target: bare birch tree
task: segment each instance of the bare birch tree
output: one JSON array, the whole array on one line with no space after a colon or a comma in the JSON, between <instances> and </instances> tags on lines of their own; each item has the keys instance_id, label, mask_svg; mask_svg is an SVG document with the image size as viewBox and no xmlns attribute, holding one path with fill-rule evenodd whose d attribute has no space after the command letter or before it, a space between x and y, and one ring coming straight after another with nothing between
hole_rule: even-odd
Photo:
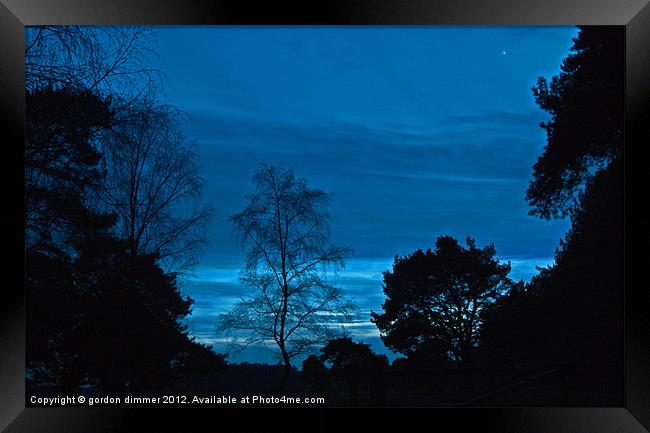
<instances>
[{"instance_id":1,"label":"bare birch tree","mask_svg":"<svg viewBox=\"0 0 650 433\"><path fill-rule=\"evenodd\" d=\"M186 140L181 132L182 122L188 120L174 108L157 105L153 106L146 102L139 105L136 113L129 115L130 121L119 122L102 138L106 180L99 193L101 199L118 217L116 228L119 237L128 241L130 253L136 255L155 253L168 271L183 271L195 263L204 239L205 227L210 215L210 207L199 202L203 180L200 175L195 144Z\"/></svg>"},{"instance_id":2,"label":"bare birch tree","mask_svg":"<svg viewBox=\"0 0 650 433\"><path fill-rule=\"evenodd\" d=\"M84 26L62 25L60 26L28 26L25 32L25 73L26 89L30 91L44 87L64 87L91 91L101 96L109 94L125 96L128 92L133 99L152 83L149 82L162 78L160 71L152 69L150 61L154 53L151 48L156 33L150 28L138 26Z\"/></svg>"},{"instance_id":3,"label":"bare birch tree","mask_svg":"<svg viewBox=\"0 0 650 433\"><path fill-rule=\"evenodd\" d=\"M259 343L272 343L277 346L285 368L282 383L283 387L290 371L292 358L307 353L338 334L342 325L350 320L356 310L355 305L344 298L342 291L327 278L327 271L341 268L352 249L331 244L327 208L329 197L323 190L309 188L305 180L296 178L292 171L276 166L263 165L254 176L253 180L257 187L255 193L247 196L249 203L243 211L231 217L235 234L247 252L246 261L241 271L241 283L253 289L251 294L243 299L228 312L220 316L220 329L232 332L235 339L244 346Z\"/></svg>"}]
</instances>

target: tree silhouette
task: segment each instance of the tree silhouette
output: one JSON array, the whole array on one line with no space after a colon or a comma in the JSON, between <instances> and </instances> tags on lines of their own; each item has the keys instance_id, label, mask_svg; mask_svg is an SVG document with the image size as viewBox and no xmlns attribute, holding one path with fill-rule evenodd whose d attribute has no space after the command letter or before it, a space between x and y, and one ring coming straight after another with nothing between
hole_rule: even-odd
<instances>
[{"instance_id":1,"label":"tree silhouette","mask_svg":"<svg viewBox=\"0 0 650 433\"><path fill-rule=\"evenodd\" d=\"M241 283L254 289L252 293L220 317L220 328L229 332L234 332L244 345L273 342L277 347L285 367L281 387L285 383L291 368L291 358L305 353L336 335L336 325L349 321L355 306L344 299L342 292L327 279L326 270L342 267L351 249L330 244L327 207L328 195L322 190L309 188L305 180L296 178L291 170L276 166L263 165L256 173L253 179L257 187L256 192L248 196L248 204L244 211L231 217L235 233L248 253L241 274Z\"/></svg>"},{"instance_id":2,"label":"tree silhouette","mask_svg":"<svg viewBox=\"0 0 650 433\"><path fill-rule=\"evenodd\" d=\"M79 332L84 338L73 345L86 358L84 365L90 378L95 379L99 387L109 393L130 390L151 389L170 380L174 359L186 346L188 340L186 327L180 320L189 314L192 301L189 297L182 298L176 285L175 275L164 272L156 263L157 258L153 255L131 255L125 242L108 237L102 236L84 241L78 248L81 253L75 264L75 286L84 299L83 320L79 327Z\"/></svg>"},{"instance_id":3,"label":"tree silhouette","mask_svg":"<svg viewBox=\"0 0 650 433\"><path fill-rule=\"evenodd\" d=\"M82 231L83 226L108 227L114 222L109 216L91 208L88 204L89 196L105 177L99 166L101 155L92 143L94 131L110 124L113 116L109 101L101 98L91 91L47 87L26 93L25 187L26 191L26 250L63 254L69 249L70 239Z\"/></svg>"},{"instance_id":4,"label":"tree silhouette","mask_svg":"<svg viewBox=\"0 0 650 433\"><path fill-rule=\"evenodd\" d=\"M28 26L25 31L25 86L29 93L44 87L59 88L63 87L79 90L84 89L103 97L112 95L126 106L133 102L140 100L157 88L162 77L160 73L152 69L150 64L151 48L155 32L149 28L140 26L44 26Z\"/></svg>"},{"instance_id":5,"label":"tree silhouette","mask_svg":"<svg viewBox=\"0 0 650 433\"><path fill-rule=\"evenodd\" d=\"M156 254L167 271L184 271L195 263L204 238L204 231L210 215L210 208L199 203L203 180L199 174L198 159L194 144L187 141L180 131L182 123L186 119L175 109L145 101L127 110L131 113L103 134L101 139L104 156L103 162L106 170L106 178L98 192L107 209L118 216L115 232L116 236L127 241L131 255Z\"/></svg>"},{"instance_id":6,"label":"tree silhouette","mask_svg":"<svg viewBox=\"0 0 650 433\"><path fill-rule=\"evenodd\" d=\"M223 357L189 338L182 320L190 311L191 299L180 297L175 274L161 268L160 248L133 248L131 243L115 237L119 230L115 223L120 220L119 208L101 205L96 194L108 185L106 174L109 167L106 142L99 142L111 131L123 130L137 119L156 119L150 94L133 93L132 83L148 81L151 77L141 66L142 43L149 37L141 28L117 29L96 29L63 26L30 28L27 32L26 63L26 141L25 148L27 336L27 377L30 384L45 382L69 393L84 383L108 392L149 390L170 381L176 372L194 368L201 371L219 369L226 365ZM162 140L151 165L164 166L174 159L168 155L191 159L188 151L170 140ZM159 208L168 209L182 193L170 194L165 190L165 200L151 200L157 211L146 214L151 226L161 227ZM176 180L186 175L182 164L171 170L156 172ZM136 183L149 193L149 183Z\"/></svg>"},{"instance_id":7,"label":"tree silhouette","mask_svg":"<svg viewBox=\"0 0 650 433\"><path fill-rule=\"evenodd\" d=\"M27 331L26 342L26 364L28 381L34 383L53 383L65 391L70 391L81 381L83 374L76 361L79 354L79 347L73 347L72 330L76 330L81 319L83 305L73 287L73 275L71 263L63 258L50 256L37 251L27 251L26 256L26 327Z\"/></svg>"},{"instance_id":8,"label":"tree silhouette","mask_svg":"<svg viewBox=\"0 0 650 433\"><path fill-rule=\"evenodd\" d=\"M226 355L216 353L211 345L206 345L198 342L193 338L184 341L180 347L180 351L175 354L173 361L175 370L183 373L196 374L205 374L218 372L221 373L227 370Z\"/></svg>"},{"instance_id":9,"label":"tree silhouette","mask_svg":"<svg viewBox=\"0 0 650 433\"><path fill-rule=\"evenodd\" d=\"M328 341L326 345L321 348L321 354L320 358L322 362L330 363L332 372L353 371L357 374L368 368L372 369L378 367L388 367L388 361L386 355L378 355L373 352L368 344L355 342L349 337L342 337Z\"/></svg>"},{"instance_id":10,"label":"tree silhouette","mask_svg":"<svg viewBox=\"0 0 650 433\"><path fill-rule=\"evenodd\" d=\"M371 313L372 319L381 332L384 343L393 350L414 358L428 358L432 364L447 361L465 364L472 361L478 344L479 332L482 323L481 312L507 290L512 281L507 277L511 264L500 264L495 257L496 252L493 245L477 248L473 239L468 237L466 241L467 248L463 247L451 236L440 236L436 241L436 250L419 250L405 257L396 257L392 271L385 271L383 289L387 298L382 306L383 314Z\"/></svg>"},{"instance_id":11,"label":"tree silhouette","mask_svg":"<svg viewBox=\"0 0 650 433\"><path fill-rule=\"evenodd\" d=\"M327 368L318 356L312 354L302 361L301 377L305 383L309 385L311 392L316 392L321 393L325 391L328 380L327 373L328 373Z\"/></svg>"},{"instance_id":12,"label":"tree silhouette","mask_svg":"<svg viewBox=\"0 0 650 433\"><path fill-rule=\"evenodd\" d=\"M595 172L604 168L622 154L623 143L624 95L623 91L624 75L624 48L623 29L611 26L582 26L568 56L562 62L560 74L553 77L550 82L541 76L533 90L537 104L551 115L551 120L540 125L547 131L547 144L534 167L533 179L528 187L527 198L531 206L530 213L547 219L567 216L578 191Z\"/></svg>"},{"instance_id":13,"label":"tree silhouette","mask_svg":"<svg viewBox=\"0 0 650 433\"><path fill-rule=\"evenodd\" d=\"M545 310L538 287L537 281L548 273L549 269L541 269L539 274L535 276L533 284L514 284L508 292L494 303L486 307L482 313L484 324L481 330L480 339L480 358L483 363L490 364L504 364L520 362L539 362L548 361L550 353L549 347L555 346L553 339L547 331L550 325L548 320L544 320L544 316L555 309Z\"/></svg>"},{"instance_id":14,"label":"tree silhouette","mask_svg":"<svg viewBox=\"0 0 650 433\"><path fill-rule=\"evenodd\" d=\"M25 187L26 191L26 279L27 301L27 364L32 380L52 382L69 389L82 379L83 371L80 367L78 340L78 325L84 313L84 299L75 286L74 260L79 255L75 246L85 238L108 231L115 220L113 215L100 213L87 204L94 188L103 180L103 173L99 167L101 155L92 144L93 131L110 124L113 115L108 101L89 91L64 88L43 87L26 93Z\"/></svg>"},{"instance_id":15,"label":"tree silhouette","mask_svg":"<svg viewBox=\"0 0 650 433\"><path fill-rule=\"evenodd\" d=\"M345 380L348 385L348 395L352 405L356 405L358 401L358 387L363 383L369 383L371 388L371 399L373 404L383 404L384 395L382 374L388 369L388 360L386 356L375 354L367 344L355 342L346 337L330 340L321 350L321 361L331 365L331 372L334 376Z\"/></svg>"},{"instance_id":16,"label":"tree silhouette","mask_svg":"<svg viewBox=\"0 0 650 433\"><path fill-rule=\"evenodd\" d=\"M563 61L561 73L549 82L541 78L533 91L538 105L551 114L551 121L542 125L547 131L547 145L534 168L534 177L527 192L532 214L546 218L571 216L571 227L555 252L555 264L541 270L526 287L510 293L486 312L482 338L484 359L494 362L535 362L578 363L581 372L590 378L578 384L568 378L565 387L579 389L588 399L574 400L574 404L593 404L596 397L600 404L619 405L623 397L623 369L624 197L623 164L624 33L622 29L598 26L582 27L569 56Z\"/></svg>"},{"instance_id":17,"label":"tree silhouette","mask_svg":"<svg viewBox=\"0 0 650 433\"><path fill-rule=\"evenodd\" d=\"M76 247L79 253L78 258L65 267L57 267L58 262L39 256L32 256L30 263L30 309L29 313L30 333L29 343L32 351L28 356L37 381L55 382L64 391L72 391L83 383L89 383L107 393L150 391L169 383L176 371L198 373L221 371L225 365L225 359L207 347L190 340L182 319L190 313L191 299L181 297L173 274L166 273L156 264L157 258L152 255L131 256L126 242L105 235L99 235L80 241ZM41 330L46 326L50 327L45 333ZM47 281L41 274L49 275Z\"/></svg>"},{"instance_id":18,"label":"tree silhouette","mask_svg":"<svg viewBox=\"0 0 650 433\"><path fill-rule=\"evenodd\" d=\"M524 289L512 293L496 306L486 319L483 341L488 356L493 360L538 362L542 361L604 363L614 364L622 362L624 241L623 224L622 165L616 161L606 170L597 173L588 181L571 214L572 225L556 251L554 265L541 270ZM550 310L553 321L547 319Z\"/></svg>"}]
</instances>

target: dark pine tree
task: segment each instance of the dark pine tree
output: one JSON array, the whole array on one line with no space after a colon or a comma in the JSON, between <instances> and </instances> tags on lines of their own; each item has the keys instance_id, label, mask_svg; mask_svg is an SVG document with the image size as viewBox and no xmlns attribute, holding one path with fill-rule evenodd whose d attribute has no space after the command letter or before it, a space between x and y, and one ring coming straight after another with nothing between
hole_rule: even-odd
<instances>
[{"instance_id":1,"label":"dark pine tree","mask_svg":"<svg viewBox=\"0 0 650 433\"><path fill-rule=\"evenodd\" d=\"M78 350L69 350L74 344L74 336L84 312L78 292L74 284L73 262L76 254L73 244L89 234L106 232L114 222L114 216L96 212L87 203L88 193L103 179L99 165L101 155L92 145L93 133L110 125L113 115L109 102L88 91L46 87L26 93L26 137L25 160L26 214L27 367L29 380L47 382L65 388L73 386L81 380L82 373L77 366L80 361Z\"/></svg>"},{"instance_id":2,"label":"dark pine tree","mask_svg":"<svg viewBox=\"0 0 650 433\"><path fill-rule=\"evenodd\" d=\"M84 300L84 318L79 325L79 339L74 346L81 352L84 359L83 368L89 378L107 392L154 390L159 386L170 383L175 358L188 342L187 332L181 320L190 312L191 298L181 298L174 274L167 274L158 266L154 255L131 256L128 252L127 243L108 237L98 237L84 241L79 247L80 255L75 264L75 284Z\"/></svg>"},{"instance_id":3,"label":"dark pine tree","mask_svg":"<svg viewBox=\"0 0 650 433\"><path fill-rule=\"evenodd\" d=\"M548 82L541 77L533 91L539 106L551 115L549 122L542 124L548 135L547 145L534 167L533 178L527 192L532 214L545 218L570 215L572 225L555 253L555 265L540 271L524 289L512 293L486 312L483 339L483 356L493 361L512 361L572 363L578 366L565 384L574 404L601 404L620 405L623 397L623 355L624 209L623 202L624 30L616 27L581 27L570 54L563 62L561 73Z\"/></svg>"},{"instance_id":4,"label":"dark pine tree","mask_svg":"<svg viewBox=\"0 0 650 433\"><path fill-rule=\"evenodd\" d=\"M533 178L527 191L527 198L531 206L530 213L547 219L555 217L568 215L578 192L595 172L605 168L613 161L622 156L623 146L624 104L624 29L616 26L582 26L569 54L562 63L561 72L549 81L541 76L532 90L537 104L551 116L550 121L540 124L547 131L547 145L533 168Z\"/></svg>"},{"instance_id":5,"label":"dark pine tree","mask_svg":"<svg viewBox=\"0 0 650 433\"><path fill-rule=\"evenodd\" d=\"M113 222L112 216L96 212L88 203L88 195L103 181L104 175L100 167L101 154L93 144L96 132L111 125L114 115L110 107L110 99L102 99L91 91L49 87L26 93L26 139L25 162L26 210L26 250L61 256L69 252L71 240L88 232L110 227Z\"/></svg>"},{"instance_id":6,"label":"dark pine tree","mask_svg":"<svg viewBox=\"0 0 650 433\"><path fill-rule=\"evenodd\" d=\"M435 250L417 251L405 257L396 257L392 270L384 273L383 289L387 298L382 306L384 313L371 312L372 320L380 330L384 343L394 351L402 353L415 363L430 366L441 366L449 363L466 364L474 362L482 320L482 311L507 291L512 282L508 277L510 264L502 264L495 258L496 250L492 244L479 249L472 238L467 238L467 248L460 245L457 240L449 236L441 236L437 239Z\"/></svg>"}]
</instances>

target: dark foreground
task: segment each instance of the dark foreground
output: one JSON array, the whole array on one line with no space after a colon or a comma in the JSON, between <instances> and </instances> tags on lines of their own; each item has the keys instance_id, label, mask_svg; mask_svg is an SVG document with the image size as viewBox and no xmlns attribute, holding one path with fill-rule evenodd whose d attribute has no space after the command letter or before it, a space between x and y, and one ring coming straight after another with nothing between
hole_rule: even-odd
<instances>
[{"instance_id":1,"label":"dark foreground","mask_svg":"<svg viewBox=\"0 0 650 433\"><path fill-rule=\"evenodd\" d=\"M229 407L236 406L332 406L337 407L360 406L478 407L501 406L561 406L604 407L620 406L622 402L622 381L615 366L530 364L472 368L412 369L393 368L365 378L324 376L307 380L298 371L291 375L283 391L278 387L282 374L282 368L278 366L255 364L232 364L223 373L189 374L175 378L173 383L154 391L134 393L129 395L167 397L166 402L127 405L131 407L174 406ZM60 392L43 385L28 385L26 406L40 406L29 401L31 395L42 396L58 396ZM89 387L75 390L74 395L106 397ZM304 398L322 398L318 401L304 402ZM96 406L111 406L110 402L98 402ZM241 399L247 397L249 402L241 403ZM123 395L122 403L115 406L125 406Z\"/></svg>"}]
</instances>

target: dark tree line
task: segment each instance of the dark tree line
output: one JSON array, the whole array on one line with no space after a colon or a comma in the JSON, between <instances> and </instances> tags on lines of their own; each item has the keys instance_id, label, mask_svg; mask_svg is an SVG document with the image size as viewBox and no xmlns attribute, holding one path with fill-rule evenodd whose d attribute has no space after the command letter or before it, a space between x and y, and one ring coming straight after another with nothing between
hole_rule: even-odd
<instances>
[{"instance_id":1,"label":"dark tree line","mask_svg":"<svg viewBox=\"0 0 650 433\"><path fill-rule=\"evenodd\" d=\"M624 222L623 136L624 45L623 30L611 27L581 27L570 54L563 62L561 73L549 82L541 78L533 91L538 104L551 115L551 119L542 125L549 135L547 145L534 168L534 177L527 192L532 214L547 218L568 215L572 225L556 251L554 264L538 273L524 291L514 292L493 307L485 331L486 353L491 359L542 360L561 360L604 365L602 374L622 381L623 341ZM622 388L609 390L619 401L622 397Z\"/></svg>"},{"instance_id":2,"label":"dark tree line","mask_svg":"<svg viewBox=\"0 0 650 433\"><path fill-rule=\"evenodd\" d=\"M624 244L623 217L622 171L619 162L601 171L588 180L585 190L579 195L578 203L571 211L572 225L556 251L554 264L540 271L522 291L514 292L493 306L488 315L487 325L484 331L485 355L493 360L572 362L608 365L609 375L622 378L623 340L623 248Z\"/></svg>"},{"instance_id":3,"label":"dark tree line","mask_svg":"<svg viewBox=\"0 0 650 433\"><path fill-rule=\"evenodd\" d=\"M148 230L141 229L136 233L152 237L174 226L180 239L208 216L204 212L190 221L175 225L173 205L185 197L197 198L200 180L193 166L193 155L185 151L177 129L174 141L159 136L148 141L148 148L158 150L146 164L135 157L133 142L123 138L125 130L138 131L153 121L161 119L152 94L133 93L134 83L141 82L146 89L152 75L142 64L150 33L143 29L82 28L62 26L29 28L26 42L26 133L25 156L26 216L26 284L28 309L27 376L30 385L44 384L71 392L83 383L108 392L150 389L168 382L174 373L188 367L208 364L215 370L225 365L223 358L190 338L183 320L190 312L192 299L180 295L176 273L161 260L175 253L165 248L133 248L135 237L123 229L128 220L122 210L126 204L106 201L106 192L130 191L132 210L151 209L145 216ZM153 194L154 189L142 179L154 167L164 166L171 161L187 166L186 171L175 169L176 177L168 183L155 185L163 200ZM116 175L116 162L108 156L115 154L127 155L118 162L130 170L129 184ZM180 186L183 182L192 186L189 194Z\"/></svg>"},{"instance_id":4,"label":"dark tree line","mask_svg":"<svg viewBox=\"0 0 650 433\"><path fill-rule=\"evenodd\" d=\"M579 372L590 372L590 379L580 383L568 378L565 387L583 390L611 404L619 404L622 398L623 366L623 208L623 94L624 87L623 66L624 44L623 31L617 27L580 27L570 53L561 66L561 72L550 80L541 77L532 91L537 103L551 118L539 125L547 131L547 143L533 170L533 177L526 193L531 215L547 219L569 216L572 225L556 249L554 265L539 270L529 283L515 283L506 278L510 268L494 259L494 248L477 249L471 239L466 250L450 237L438 237L435 250L419 251L405 257L396 257L392 270L384 273L384 292L387 297L382 314L373 313L373 319L388 347L407 356L407 363L412 366L464 365L468 360L479 365L522 363L576 364Z\"/></svg>"}]
</instances>

